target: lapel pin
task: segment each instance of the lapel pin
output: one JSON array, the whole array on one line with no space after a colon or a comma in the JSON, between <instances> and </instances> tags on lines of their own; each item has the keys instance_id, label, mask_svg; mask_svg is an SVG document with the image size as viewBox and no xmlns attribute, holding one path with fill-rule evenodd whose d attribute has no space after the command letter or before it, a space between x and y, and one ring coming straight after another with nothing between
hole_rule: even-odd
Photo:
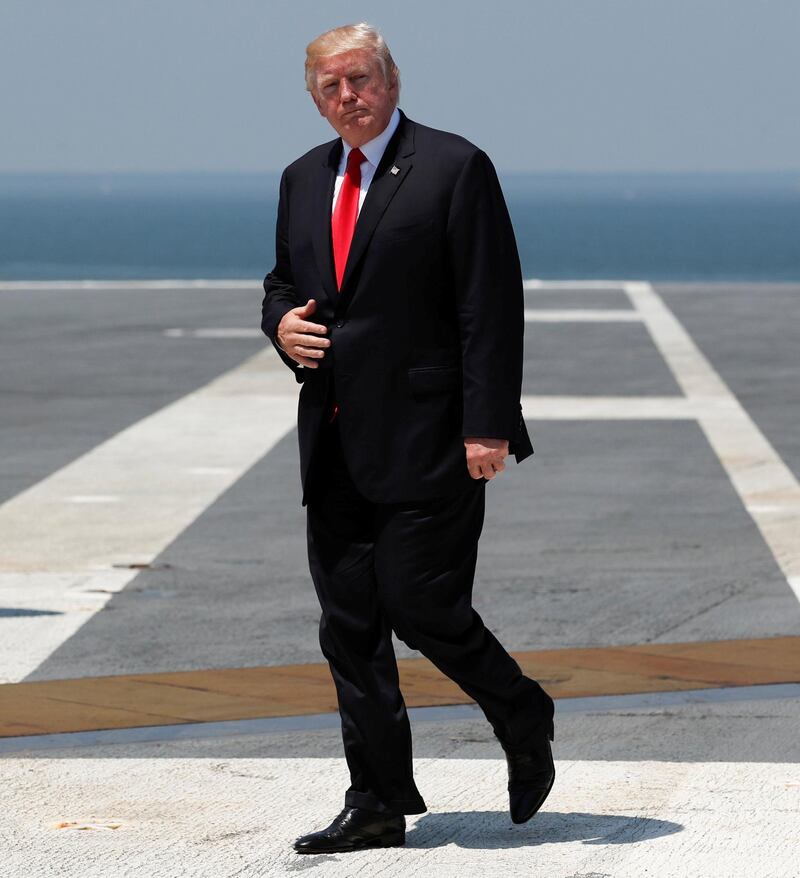
<instances>
[{"instance_id":1,"label":"lapel pin","mask_svg":"<svg viewBox=\"0 0 800 878\"><path fill-rule=\"evenodd\" d=\"M390 170L391 175L396 175L399 173L400 169L395 165L394 164Z\"/></svg>"}]
</instances>

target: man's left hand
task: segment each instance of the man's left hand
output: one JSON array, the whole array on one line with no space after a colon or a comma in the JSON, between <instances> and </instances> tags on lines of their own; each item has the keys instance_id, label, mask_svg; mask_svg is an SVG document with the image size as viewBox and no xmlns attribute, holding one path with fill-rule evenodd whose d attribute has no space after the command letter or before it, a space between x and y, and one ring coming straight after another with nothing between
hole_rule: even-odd
<instances>
[{"instance_id":1,"label":"man's left hand","mask_svg":"<svg viewBox=\"0 0 800 878\"><path fill-rule=\"evenodd\" d=\"M482 437L469 437L464 439L466 454L467 466L470 474L473 479L485 478L490 480L505 469L504 459L508 454L509 444L508 440Z\"/></svg>"}]
</instances>

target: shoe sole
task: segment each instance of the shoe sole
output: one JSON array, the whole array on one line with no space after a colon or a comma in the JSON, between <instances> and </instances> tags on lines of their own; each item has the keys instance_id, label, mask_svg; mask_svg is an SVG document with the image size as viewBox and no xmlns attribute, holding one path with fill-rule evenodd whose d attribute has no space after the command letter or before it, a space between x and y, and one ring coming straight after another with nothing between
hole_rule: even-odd
<instances>
[{"instance_id":1,"label":"shoe sole","mask_svg":"<svg viewBox=\"0 0 800 878\"><path fill-rule=\"evenodd\" d=\"M373 848L382 848L400 846L405 845L405 834L397 836L387 836L383 838L352 845L333 846L329 847L314 849L302 849L294 848L295 852L301 854L317 854L347 852Z\"/></svg>"}]
</instances>

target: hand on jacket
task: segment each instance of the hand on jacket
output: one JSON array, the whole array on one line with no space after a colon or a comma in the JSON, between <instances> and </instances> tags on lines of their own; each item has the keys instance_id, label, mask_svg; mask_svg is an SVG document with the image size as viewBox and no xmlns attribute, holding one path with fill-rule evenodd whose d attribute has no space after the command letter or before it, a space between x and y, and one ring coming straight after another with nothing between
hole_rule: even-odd
<instances>
[{"instance_id":1,"label":"hand on jacket","mask_svg":"<svg viewBox=\"0 0 800 878\"><path fill-rule=\"evenodd\" d=\"M505 469L504 459L509 453L509 440L480 437L466 437L464 441L468 470L473 479L485 478L490 480Z\"/></svg>"},{"instance_id":2,"label":"hand on jacket","mask_svg":"<svg viewBox=\"0 0 800 878\"><path fill-rule=\"evenodd\" d=\"M318 360L324 356L325 350L331 343L329 339L320 337L327 333L327 327L306 320L316 311L316 303L314 299L309 299L306 305L294 308L287 312L279 322L276 334L278 343L283 351L293 360L304 367L318 368Z\"/></svg>"}]
</instances>

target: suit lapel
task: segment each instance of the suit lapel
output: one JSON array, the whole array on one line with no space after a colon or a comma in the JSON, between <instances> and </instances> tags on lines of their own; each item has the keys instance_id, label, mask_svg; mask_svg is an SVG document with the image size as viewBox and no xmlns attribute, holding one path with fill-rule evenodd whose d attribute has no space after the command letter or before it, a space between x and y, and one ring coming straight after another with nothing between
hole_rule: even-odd
<instances>
[{"instance_id":1,"label":"suit lapel","mask_svg":"<svg viewBox=\"0 0 800 878\"><path fill-rule=\"evenodd\" d=\"M331 232L331 206L337 170L341 155L342 148L341 139L336 139L326 159L319 168L318 175L312 184L312 243L324 290L332 301L337 305L339 294L336 284L333 259Z\"/></svg>"},{"instance_id":2,"label":"suit lapel","mask_svg":"<svg viewBox=\"0 0 800 878\"><path fill-rule=\"evenodd\" d=\"M340 295L347 297L346 306L352 293L348 286L358 263L363 256L378 223L412 166L411 157L414 151L413 123L400 110L401 118L397 130L387 145L382 158L368 189L366 197L359 214L344 273Z\"/></svg>"}]
</instances>

